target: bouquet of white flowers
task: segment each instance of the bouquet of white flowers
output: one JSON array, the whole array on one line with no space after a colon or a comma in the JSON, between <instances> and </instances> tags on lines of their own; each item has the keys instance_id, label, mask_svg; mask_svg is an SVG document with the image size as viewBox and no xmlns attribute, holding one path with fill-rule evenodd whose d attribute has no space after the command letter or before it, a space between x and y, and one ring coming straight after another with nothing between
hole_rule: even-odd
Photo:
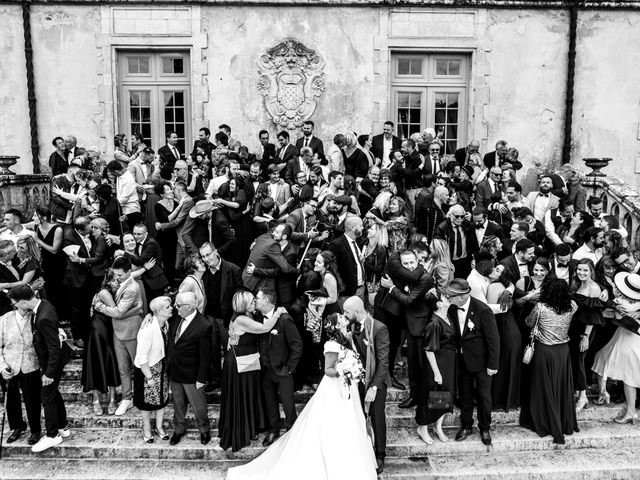
<instances>
[{"instance_id":1,"label":"bouquet of white flowers","mask_svg":"<svg viewBox=\"0 0 640 480\"><path fill-rule=\"evenodd\" d=\"M344 348L341 351L338 356L338 360L336 366L336 370L338 374L343 380L344 383L349 391L352 382L357 382L363 379L365 374L365 371L362 364L359 359L357 353L352 350Z\"/></svg>"}]
</instances>

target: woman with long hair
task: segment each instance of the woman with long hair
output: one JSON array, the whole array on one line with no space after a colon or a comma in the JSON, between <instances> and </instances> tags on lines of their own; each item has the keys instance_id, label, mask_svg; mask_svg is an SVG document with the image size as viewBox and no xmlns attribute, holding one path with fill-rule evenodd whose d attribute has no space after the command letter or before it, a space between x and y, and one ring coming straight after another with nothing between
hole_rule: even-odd
<instances>
[{"instance_id":1,"label":"woman with long hair","mask_svg":"<svg viewBox=\"0 0 640 480\"><path fill-rule=\"evenodd\" d=\"M432 239L430 246L430 260L428 263L427 273L431 273L439 292L443 293L445 288L446 288L454 277L455 268L451 260L449 247L445 239Z\"/></svg>"},{"instance_id":2,"label":"woman with long hair","mask_svg":"<svg viewBox=\"0 0 640 480\"><path fill-rule=\"evenodd\" d=\"M346 175L350 175L356 179L362 179L367 176L369 165L367 155L358 147L356 134L348 131L345 135L345 146L341 148L344 161Z\"/></svg>"},{"instance_id":3,"label":"woman with long hair","mask_svg":"<svg viewBox=\"0 0 640 480\"><path fill-rule=\"evenodd\" d=\"M604 248L605 254L610 254L617 249L627 247L627 242L617 230L611 230L605 233L605 243Z\"/></svg>"},{"instance_id":4,"label":"woman with long hair","mask_svg":"<svg viewBox=\"0 0 640 480\"><path fill-rule=\"evenodd\" d=\"M231 448L233 452L249 445L256 436L268 426L268 417L265 409L259 369L251 371L239 372L237 358L258 353L258 341L261 335L271 331L279 318L286 310L280 308L270 317L261 322L254 320L255 306L255 296L249 291L239 291L233 296L232 305L234 313L229 324L229 335L228 348L223 366L219 426L220 447L225 449Z\"/></svg>"},{"instance_id":5,"label":"woman with long hair","mask_svg":"<svg viewBox=\"0 0 640 480\"><path fill-rule=\"evenodd\" d=\"M40 249L34 237L29 235L18 238L16 243L16 247L18 262L16 269L19 273L20 279L17 283L12 285L10 288L21 285L29 285L37 294L41 298L46 298L45 284L42 267L42 259Z\"/></svg>"},{"instance_id":6,"label":"woman with long hair","mask_svg":"<svg viewBox=\"0 0 640 480\"><path fill-rule=\"evenodd\" d=\"M626 272L620 272L614 276L614 298L611 303L614 310L614 321L619 324L614 335L608 343L596 354L592 370L598 375L601 403L609 403L610 399L606 386L608 379L619 380L624 383L625 409L614 421L618 423L635 423L639 420L636 411L636 389L640 387L640 336L636 333L640 327L640 275ZM621 325L624 319L632 326L632 330Z\"/></svg>"},{"instance_id":7,"label":"woman with long hair","mask_svg":"<svg viewBox=\"0 0 640 480\"><path fill-rule=\"evenodd\" d=\"M501 409L507 412L511 409L519 407L520 401L521 386L522 340L521 333L510 306L506 311L496 314L495 317L500 337L500 352L498 372L494 377L492 383L493 409ZM510 284L508 272L503 265L498 264L489 275L491 283L488 288L486 301L490 304L498 304L500 297Z\"/></svg>"},{"instance_id":8,"label":"woman with long hair","mask_svg":"<svg viewBox=\"0 0 640 480\"><path fill-rule=\"evenodd\" d=\"M571 247L573 251L577 250L583 243L583 236L585 231L589 228L593 226L593 218L589 213L581 211L576 211L568 224L566 222L560 225L557 229L557 234L564 243L568 243Z\"/></svg>"},{"instance_id":9,"label":"woman with long hair","mask_svg":"<svg viewBox=\"0 0 640 480\"><path fill-rule=\"evenodd\" d=\"M406 243L410 229L409 220L406 209L406 204L404 200L398 196L394 196L389 201L389 209L387 218L385 220L389 238L389 253L400 252L406 248Z\"/></svg>"},{"instance_id":10,"label":"woman with long hair","mask_svg":"<svg viewBox=\"0 0 640 480\"><path fill-rule=\"evenodd\" d=\"M95 190L96 196L99 202L99 212L100 216L106 219L109 224L109 230L112 235L120 236L123 233L122 228L122 224L120 221L120 207L118 202L114 195L115 189L115 183L113 186L107 183L103 183L96 186ZM106 172L109 170L105 168L104 171Z\"/></svg>"},{"instance_id":11,"label":"woman with long hair","mask_svg":"<svg viewBox=\"0 0 640 480\"><path fill-rule=\"evenodd\" d=\"M359 377L347 382L340 372L339 365L347 357L363 372L363 368L349 330L349 321L342 315L335 313L327 317L325 327L328 339L324 347L324 375L316 392L306 405L291 429L270 446L262 455L246 465L230 468L227 473L227 480L290 480L299 479L302 471L309 479L337 479L356 478L360 480L376 480L376 460L367 431L358 390Z\"/></svg>"},{"instance_id":12,"label":"woman with long hair","mask_svg":"<svg viewBox=\"0 0 640 480\"><path fill-rule=\"evenodd\" d=\"M174 230L157 231L155 238L159 244L162 252L163 258L164 273L168 280L170 285L172 285L176 276L175 266L177 237ZM176 207L173 190L171 184L167 181L161 181L154 187L154 191L160 198L154 206L156 221L160 223L164 223L169 222L169 215L173 212Z\"/></svg>"},{"instance_id":13,"label":"woman with long hair","mask_svg":"<svg viewBox=\"0 0 640 480\"><path fill-rule=\"evenodd\" d=\"M530 416L525 424L521 419L520 425L534 431L541 436L552 435L554 444L565 444L564 435L569 435L579 431L573 397L573 379L568 345L569 339L568 333L572 317L577 308L571 297L569 286L564 280L550 278L542 284L539 301L526 319L526 324L534 330L535 351L531 361L531 383L528 397L522 399L522 403L527 405Z\"/></svg>"},{"instance_id":14,"label":"woman with long hair","mask_svg":"<svg viewBox=\"0 0 640 480\"><path fill-rule=\"evenodd\" d=\"M191 292L195 295L197 306L198 313L204 314L204 310L207 298L205 294L203 282L203 276L207 269L206 265L202 259L199 253L194 253L185 258L184 267L187 275L181 283L179 287L178 293Z\"/></svg>"},{"instance_id":15,"label":"woman with long hair","mask_svg":"<svg viewBox=\"0 0 640 480\"><path fill-rule=\"evenodd\" d=\"M582 410L588 403L586 392L588 385L587 371L591 372L590 368L585 368L585 360L588 350L596 335L596 328L604 324L603 311L606 305L600 300L602 289L595 281L595 266L591 260L585 258L577 262L571 284L572 298L578 307L573 317L569 331L569 346L573 370L573 383L578 395L576 402L576 412Z\"/></svg>"},{"instance_id":16,"label":"woman with long hair","mask_svg":"<svg viewBox=\"0 0 640 480\"><path fill-rule=\"evenodd\" d=\"M223 211L228 219L232 229L235 231L237 240L236 257L238 265L245 265L248 259L252 240L251 231L251 219L249 215L251 208L249 205L249 198L245 189L242 177L239 176L230 180L219 188L218 197L214 201L215 204L223 207Z\"/></svg>"},{"instance_id":17,"label":"woman with long hair","mask_svg":"<svg viewBox=\"0 0 640 480\"><path fill-rule=\"evenodd\" d=\"M492 235L484 236L482 243L480 247L480 252L487 252L491 254L495 259L498 259L498 254L502 251L503 245L501 240L499 237Z\"/></svg>"},{"instance_id":18,"label":"woman with long hair","mask_svg":"<svg viewBox=\"0 0 640 480\"><path fill-rule=\"evenodd\" d=\"M357 215L360 216L360 211L358 203L358 187L356 181L356 179L352 176L348 174L344 176L343 181L344 194L350 197L352 201L351 203L350 210Z\"/></svg>"},{"instance_id":19,"label":"woman with long hair","mask_svg":"<svg viewBox=\"0 0 640 480\"><path fill-rule=\"evenodd\" d=\"M49 208L37 207L32 217L35 227L36 236L35 239L39 246L42 258L42 270L47 293L47 299L58 309L62 307L61 303L64 297L60 280L60 272L64 272L66 265L66 256L62 250L63 234L63 229L52 222L52 214Z\"/></svg>"},{"instance_id":20,"label":"woman with long hair","mask_svg":"<svg viewBox=\"0 0 640 480\"><path fill-rule=\"evenodd\" d=\"M372 222L367 231L367 239L362 250L365 278L369 304L373 305L373 300L378 289L381 277L385 267L388 256L388 237L385 229L377 224Z\"/></svg>"},{"instance_id":21,"label":"woman with long hair","mask_svg":"<svg viewBox=\"0 0 640 480\"><path fill-rule=\"evenodd\" d=\"M322 280L321 288L324 288L328 295L326 299L326 302L323 314L323 318L332 313L340 312L340 307L338 303L338 298L340 294L344 289L344 285L338 271L335 255L330 251L321 251L316 257L314 264L314 271L318 273Z\"/></svg>"}]
</instances>

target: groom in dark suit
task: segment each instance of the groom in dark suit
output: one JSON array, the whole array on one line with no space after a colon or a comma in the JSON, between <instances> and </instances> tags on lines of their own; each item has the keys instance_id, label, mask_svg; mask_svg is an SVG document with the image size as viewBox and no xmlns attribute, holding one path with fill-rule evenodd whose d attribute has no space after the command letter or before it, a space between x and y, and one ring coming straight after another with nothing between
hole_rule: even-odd
<instances>
[{"instance_id":1,"label":"groom in dark suit","mask_svg":"<svg viewBox=\"0 0 640 480\"><path fill-rule=\"evenodd\" d=\"M471 288L466 280L455 278L445 292L451 303L448 316L457 333L458 341L458 358L459 372L458 377L461 419L461 427L456 435L456 441L462 441L472 434L474 389L477 393L478 421L482 442L487 446L491 445L490 431L492 402L491 392L492 378L498 371L500 348L500 341L495 318L490 308L480 301L470 297Z\"/></svg>"},{"instance_id":2,"label":"groom in dark suit","mask_svg":"<svg viewBox=\"0 0 640 480\"><path fill-rule=\"evenodd\" d=\"M29 310L33 312L31 327L33 332L33 344L39 362L42 375L41 399L44 411L46 434L32 448L33 452L38 453L60 444L63 438L69 437L71 433L68 425L65 405L58 388L64 367L69 360L69 356L66 349L62 348L58 330L59 326L57 313L54 306L46 300L39 300L29 285L13 287L8 295L13 306L22 310Z\"/></svg>"},{"instance_id":3,"label":"groom in dark suit","mask_svg":"<svg viewBox=\"0 0 640 480\"><path fill-rule=\"evenodd\" d=\"M282 313L271 331L261 336L260 345L262 387L265 397L265 405L269 419L270 429L263 442L263 446L270 446L280 435L280 417L278 395L282 404L285 415L284 429L289 431L297 417L294 400L294 385L293 376L302 353L302 341L299 333L290 315ZM260 289L255 298L256 310L262 314L264 318L270 318L276 311L275 292L264 289Z\"/></svg>"},{"instance_id":4,"label":"groom in dark suit","mask_svg":"<svg viewBox=\"0 0 640 480\"><path fill-rule=\"evenodd\" d=\"M375 438L375 452L378 475L383 471L386 452L386 426L385 405L387 389L391 382L388 369L389 343L389 336L387 328L383 323L373 318L367 311L362 300L357 296L353 296L346 299L343 306L344 315L353 325L353 337L356 348L365 369L365 381L359 383L360 394L366 410L370 411Z\"/></svg>"}]
</instances>

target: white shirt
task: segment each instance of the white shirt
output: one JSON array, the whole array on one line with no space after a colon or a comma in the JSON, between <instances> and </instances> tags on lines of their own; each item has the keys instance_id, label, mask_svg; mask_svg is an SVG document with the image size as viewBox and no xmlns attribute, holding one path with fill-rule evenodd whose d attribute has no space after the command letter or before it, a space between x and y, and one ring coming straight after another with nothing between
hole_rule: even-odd
<instances>
[{"instance_id":1,"label":"white shirt","mask_svg":"<svg viewBox=\"0 0 640 480\"><path fill-rule=\"evenodd\" d=\"M533 211L535 219L539 221L544 222L546 212L549 210L550 197L544 197L538 194L534 203L534 207Z\"/></svg>"},{"instance_id":2,"label":"white shirt","mask_svg":"<svg viewBox=\"0 0 640 480\"><path fill-rule=\"evenodd\" d=\"M16 246L19 239L30 236L35 238L35 232L28 229L21 225L20 226L20 230L15 235L12 230L8 229L0 233L0 240L11 240Z\"/></svg>"},{"instance_id":3,"label":"white shirt","mask_svg":"<svg viewBox=\"0 0 640 480\"><path fill-rule=\"evenodd\" d=\"M490 279L482 275L475 269L473 269L467 278L468 283L471 288L470 296L484 303L491 309L494 314L502 313L504 312L501 308L499 304L489 304L487 298L488 290L491 283Z\"/></svg>"},{"instance_id":4,"label":"white shirt","mask_svg":"<svg viewBox=\"0 0 640 480\"><path fill-rule=\"evenodd\" d=\"M307 176L308 178L309 172L310 170L308 165L303 161L301 157L299 157L298 162L300 171L305 173ZM295 178L291 180L293 181L296 179Z\"/></svg>"},{"instance_id":5,"label":"white shirt","mask_svg":"<svg viewBox=\"0 0 640 480\"><path fill-rule=\"evenodd\" d=\"M220 187L230 179L226 175L222 175L212 179L209 183L209 185L206 190L205 195L207 198L211 198L213 195L217 194Z\"/></svg>"},{"instance_id":6,"label":"white shirt","mask_svg":"<svg viewBox=\"0 0 640 480\"><path fill-rule=\"evenodd\" d=\"M568 283L570 283L569 272L568 264L567 266L559 266L556 262L555 273L557 278L563 280L564 280Z\"/></svg>"},{"instance_id":7,"label":"white shirt","mask_svg":"<svg viewBox=\"0 0 640 480\"><path fill-rule=\"evenodd\" d=\"M328 150L326 154L329 164L330 171L339 171L344 174L345 170L344 160L341 149L336 145L332 143Z\"/></svg>"},{"instance_id":8,"label":"white shirt","mask_svg":"<svg viewBox=\"0 0 640 480\"><path fill-rule=\"evenodd\" d=\"M361 287L364 283L364 274L362 264L362 256L359 248L355 240L350 237L346 235L347 240L349 244L353 255L356 261L357 275L357 285Z\"/></svg>"},{"instance_id":9,"label":"white shirt","mask_svg":"<svg viewBox=\"0 0 640 480\"><path fill-rule=\"evenodd\" d=\"M594 265L603 257L603 249L601 248L596 249L595 251L590 249L585 243L574 252L571 259L578 260L585 258L591 259Z\"/></svg>"},{"instance_id":10,"label":"white shirt","mask_svg":"<svg viewBox=\"0 0 640 480\"><path fill-rule=\"evenodd\" d=\"M91 250L91 241L88 234L87 235L83 235L79 232L76 230L75 230L81 238L83 242L88 254Z\"/></svg>"},{"instance_id":11,"label":"white shirt","mask_svg":"<svg viewBox=\"0 0 640 480\"><path fill-rule=\"evenodd\" d=\"M389 158L390 155L392 150L393 139L392 135L388 140L383 133L383 157L381 160L381 164L384 165L391 162Z\"/></svg>"},{"instance_id":12,"label":"white shirt","mask_svg":"<svg viewBox=\"0 0 640 480\"><path fill-rule=\"evenodd\" d=\"M518 264L519 271L522 278L531 276L530 275L528 265L528 264L519 260L517 256L515 258Z\"/></svg>"},{"instance_id":13,"label":"white shirt","mask_svg":"<svg viewBox=\"0 0 640 480\"><path fill-rule=\"evenodd\" d=\"M470 297L465 304L458 308L457 312L457 316L460 330L461 334L464 333L464 327L466 323L466 319L469 311L470 303Z\"/></svg>"},{"instance_id":14,"label":"white shirt","mask_svg":"<svg viewBox=\"0 0 640 480\"><path fill-rule=\"evenodd\" d=\"M475 228L475 233L479 247L482 243L488 223L488 219L487 221L486 219L482 227L483 228Z\"/></svg>"},{"instance_id":15,"label":"white shirt","mask_svg":"<svg viewBox=\"0 0 640 480\"><path fill-rule=\"evenodd\" d=\"M273 199L273 200L277 202L278 190L279 182L275 183L269 183L269 189L270 195Z\"/></svg>"},{"instance_id":16,"label":"white shirt","mask_svg":"<svg viewBox=\"0 0 640 480\"><path fill-rule=\"evenodd\" d=\"M186 317L181 321L180 330L178 333L177 338L179 338L184 332L186 330L190 323L194 318L197 313L197 310L194 310L191 314Z\"/></svg>"},{"instance_id":17,"label":"white shirt","mask_svg":"<svg viewBox=\"0 0 640 480\"><path fill-rule=\"evenodd\" d=\"M116 178L116 191L117 199L121 207L123 216L133 213L140 212L140 205L136 187L137 185L132 174L128 170L122 175Z\"/></svg>"}]
</instances>

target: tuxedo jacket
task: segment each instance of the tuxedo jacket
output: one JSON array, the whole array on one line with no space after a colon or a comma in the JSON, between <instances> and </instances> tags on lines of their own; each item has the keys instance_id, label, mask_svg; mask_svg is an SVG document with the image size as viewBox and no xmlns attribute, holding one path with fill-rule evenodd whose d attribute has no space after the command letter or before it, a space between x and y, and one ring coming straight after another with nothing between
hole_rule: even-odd
<instances>
[{"instance_id":1,"label":"tuxedo jacket","mask_svg":"<svg viewBox=\"0 0 640 480\"><path fill-rule=\"evenodd\" d=\"M73 182L69 180L65 174L59 174L52 179L51 183L50 206L53 218L62 221L66 220L67 211L73 208L73 203L61 197L53 191L53 187L57 187L66 192L70 192L73 184Z\"/></svg>"},{"instance_id":2,"label":"tuxedo jacket","mask_svg":"<svg viewBox=\"0 0 640 480\"><path fill-rule=\"evenodd\" d=\"M517 281L521 278L520 270L515 255L510 255L500 261L500 264L503 265L508 273L509 280L515 285ZM531 274L532 269L531 263L527 267Z\"/></svg>"},{"instance_id":3,"label":"tuxedo jacket","mask_svg":"<svg viewBox=\"0 0 640 480\"><path fill-rule=\"evenodd\" d=\"M133 255L129 253L124 253L130 260L132 264L138 267L142 267L148 261L153 258L156 259L156 264L142 275L142 280L147 287L152 290L158 290L168 286L168 281L164 273L162 266L163 259L161 247L157 241L153 238L147 237L142 246L139 255Z\"/></svg>"},{"instance_id":4,"label":"tuxedo jacket","mask_svg":"<svg viewBox=\"0 0 640 480\"><path fill-rule=\"evenodd\" d=\"M276 147L273 143L268 143L264 148L260 162L263 168L263 171L267 167L272 163L280 163L279 159L276 159Z\"/></svg>"},{"instance_id":5,"label":"tuxedo jacket","mask_svg":"<svg viewBox=\"0 0 640 480\"><path fill-rule=\"evenodd\" d=\"M312 136L308 146L312 149L313 153L318 155L319 160L324 160L325 158L323 143L320 139L313 135ZM303 149L305 137L304 136L297 139L296 143L296 147L299 151L302 147Z\"/></svg>"},{"instance_id":6,"label":"tuxedo jacket","mask_svg":"<svg viewBox=\"0 0 640 480\"><path fill-rule=\"evenodd\" d=\"M282 314L271 331L262 335L260 341L260 355L268 359L263 364L263 368L267 365L277 376L288 376L290 372L293 373L296 369L302 353L303 344L298 330L289 314Z\"/></svg>"},{"instance_id":7,"label":"tuxedo jacket","mask_svg":"<svg viewBox=\"0 0 640 480\"><path fill-rule=\"evenodd\" d=\"M462 332L458 319L458 310L453 306L449 309L448 317L456 332L458 340L458 351L462 350L461 354L467 370L472 373L484 371L487 369L498 370L500 353L500 339L495 318L490 308L485 304L475 298L471 297Z\"/></svg>"},{"instance_id":8,"label":"tuxedo jacket","mask_svg":"<svg viewBox=\"0 0 640 480\"><path fill-rule=\"evenodd\" d=\"M235 232L231 227L228 219L221 208L217 208L212 211L211 224L211 238L213 243L221 257L228 261L231 261L235 259L236 255L235 249L237 240Z\"/></svg>"},{"instance_id":9,"label":"tuxedo jacket","mask_svg":"<svg viewBox=\"0 0 640 480\"><path fill-rule=\"evenodd\" d=\"M291 305L296 299L296 286L298 275L298 271L296 268L298 254L300 247L290 240L285 247L281 251L288 264L295 269L286 274L282 273L279 267L267 268L255 268L253 275L257 277L266 278L271 277L275 278L276 288L278 303L286 306Z\"/></svg>"},{"instance_id":10,"label":"tuxedo jacket","mask_svg":"<svg viewBox=\"0 0 640 480\"><path fill-rule=\"evenodd\" d=\"M415 283L407 285L408 290L396 287L390 290L390 295L402 305L409 332L412 336L419 337L424 336L426 327L431 318L431 312L427 306L425 299L426 293L435 285L432 277L424 272Z\"/></svg>"},{"instance_id":11,"label":"tuxedo jacket","mask_svg":"<svg viewBox=\"0 0 640 480\"><path fill-rule=\"evenodd\" d=\"M62 373L64 367L70 358L67 349L62 347L58 333L59 323L57 313L54 306L48 300L41 300L36 313L32 318L33 344L43 374L50 378L59 378Z\"/></svg>"},{"instance_id":12,"label":"tuxedo jacket","mask_svg":"<svg viewBox=\"0 0 640 480\"><path fill-rule=\"evenodd\" d=\"M394 282L396 286L393 291L399 289L403 290L411 285L417 285L424 273L424 267L420 266L411 272L402 266L399 253L392 253L385 263L384 274L388 275ZM375 307L383 310L395 316L402 314L402 302L400 298L395 295L391 295L388 289L380 286L374 300Z\"/></svg>"},{"instance_id":13,"label":"tuxedo jacket","mask_svg":"<svg viewBox=\"0 0 640 480\"><path fill-rule=\"evenodd\" d=\"M278 184L276 197L275 202L278 207L282 206L291 196L291 192L290 187L282 178ZM270 182L266 182L259 185L257 195L259 198L263 198L267 196L271 196L270 191Z\"/></svg>"},{"instance_id":14,"label":"tuxedo jacket","mask_svg":"<svg viewBox=\"0 0 640 480\"><path fill-rule=\"evenodd\" d=\"M66 261L66 267L62 284L69 287L80 288L85 284L89 270L88 264L73 263L67 256ZM89 253L81 237L75 229L68 229L64 235L62 247L63 249L68 246L76 245L80 247L77 256L81 258L89 258Z\"/></svg>"},{"instance_id":15,"label":"tuxedo jacket","mask_svg":"<svg viewBox=\"0 0 640 480\"><path fill-rule=\"evenodd\" d=\"M273 158L273 163L279 164L287 162L293 158L299 158L299 149L292 144L288 144L287 146L279 149L276 154L275 158Z\"/></svg>"},{"instance_id":16,"label":"tuxedo jacket","mask_svg":"<svg viewBox=\"0 0 640 480\"><path fill-rule=\"evenodd\" d=\"M549 193L549 201L547 209L544 211L551 211L554 217L553 212L559 208L559 204L560 198L552 193ZM535 191L529 193L526 198L530 208L532 212L535 216L535 203L539 196L541 192ZM535 220L544 221L544 218L537 218Z\"/></svg>"},{"instance_id":17,"label":"tuxedo jacket","mask_svg":"<svg viewBox=\"0 0 640 480\"><path fill-rule=\"evenodd\" d=\"M247 265L254 264L257 269L262 269L261 273L266 276L258 276L255 271L253 274L248 274L245 268L242 273L242 280L245 287L255 293L262 288L266 288L272 291L276 292L276 277L280 275L297 275L298 271L294 266L288 263L282 252L279 244L273 238L270 233L266 233L256 238L255 243L249 254Z\"/></svg>"},{"instance_id":18,"label":"tuxedo jacket","mask_svg":"<svg viewBox=\"0 0 640 480\"><path fill-rule=\"evenodd\" d=\"M344 284L344 291L340 294L346 297L355 295L358 287L357 268L356 260L353 254L346 236L342 234L328 245L328 249L335 254L338 272ZM363 268L363 277L364 275L364 265Z\"/></svg>"},{"instance_id":19,"label":"tuxedo jacket","mask_svg":"<svg viewBox=\"0 0 640 480\"><path fill-rule=\"evenodd\" d=\"M197 155L197 148L199 147L203 149L206 156L211 160L211 152L216 148L214 144L207 140L203 141L197 139L194 143L191 155L192 158L195 162Z\"/></svg>"},{"instance_id":20,"label":"tuxedo jacket","mask_svg":"<svg viewBox=\"0 0 640 480\"><path fill-rule=\"evenodd\" d=\"M502 242L504 236L502 228L496 222L489 220L486 227L482 240L490 236L494 236L499 238ZM473 229L472 230L475 236L475 225L472 225ZM482 242L478 242L479 246ZM476 240L477 242L477 235Z\"/></svg>"},{"instance_id":21,"label":"tuxedo jacket","mask_svg":"<svg viewBox=\"0 0 640 480\"><path fill-rule=\"evenodd\" d=\"M211 342L212 328L204 316L197 311L194 317L176 342L175 336L182 319L178 317L170 324L167 354L168 362L168 375L171 381L186 384L205 383L211 360Z\"/></svg>"},{"instance_id":22,"label":"tuxedo jacket","mask_svg":"<svg viewBox=\"0 0 640 480\"><path fill-rule=\"evenodd\" d=\"M173 166L177 160L180 160L180 158L175 156L172 150L167 144L158 149L158 154L160 158L160 166L169 165ZM179 155L181 153L176 145Z\"/></svg>"},{"instance_id":23,"label":"tuxedo jacket","mask_svg":"<svg viewBox=\"0 0 640 480\"><path fill-rule=\"evenodd\" d=\"M138 185L151 184L154 168L152 164L144 165L144 167L139 157L130 162L127 166L128 169L134 177L135 181Z\"/></svg>"},{"instance_id":24,"label":"tuxedo jacket","mask_svg":"<svg viewBox=\"0 0 640 480\"><path fill-rule=\"evenodd\" d=\"M232 303L233 296L238 290L242 288L242 271L238 266L222 258L220 266L220 276L221 282L220 287L220 291L215 291L212 287L212 274L208 268L202 278L205 295L205 314L213 317L212 306L214 301L219 302L221 309L225 325L227 327L233 314Z\"/></svg>"},{"instance_id":25,"label":"tuxedo jacket","mask_svg":"<svg viewBox=\"0 0 640 480\"><path fill-rule=\"evenodd\" d=\"M389 159L383 159L382 157L384 153L384 134L380 134L372 137L372 144L371 151L376 159L378 158L384 161ZM392 146L391 150L400 150L402 142L400 138L394 135L392 137Z\"/></svg>"},{"instance_id":26,"label":"tuxedo jacket","mask_svg":"<svg viewBox=\"0 0 640 480\"><path fill-rule=\"evenodd\" d=\"M375 319L371 315L367 315L361 333L352 335L365 370L365 377L364 382L365 392L371 386L375 386L379 389L392 385L388 367L389 355L389 335L387 327L381 322Z\"/></svg>"},{"instance_id":27,"label":"tuxedo jacket","mask_svg":"<svg viewBox=\"0 0 640 480\"><path fill-rule=\"evenodd\" d=\"M476 206L488 208L491 202L491 198L493 194L491 187L488 180L484 180L476 186L475 194L475 198ZM496 184L496 192L500 191L500 184Z\"/></svg>"},{"instance_id":28,"label":"tuxedo jacket","mask_svg":"<svg viewBox=\"0 0 640 480\"><path fill-rule=\"evenodd\" d=\"M100 235L98 238L92 239L92 246L89 257L86 261L87 266L89 266L91 274L95 277L103 277L109 267L109 258L110 256L104 235Z\"/></svg>"},{"instance_id":29,"label":"tuxedo jacket","mask_svg":"<svg viewBox=\"0 0 640 480\"><path fill-rule=\"evenodd\" d=\"M316 222L316 216L313 214L305 218L300 208L291 212L286 219L286 223L290 225L292 230L290 241L298 243L309 241L308 233L311 228Z\"/></svg>"}]
</instances>

